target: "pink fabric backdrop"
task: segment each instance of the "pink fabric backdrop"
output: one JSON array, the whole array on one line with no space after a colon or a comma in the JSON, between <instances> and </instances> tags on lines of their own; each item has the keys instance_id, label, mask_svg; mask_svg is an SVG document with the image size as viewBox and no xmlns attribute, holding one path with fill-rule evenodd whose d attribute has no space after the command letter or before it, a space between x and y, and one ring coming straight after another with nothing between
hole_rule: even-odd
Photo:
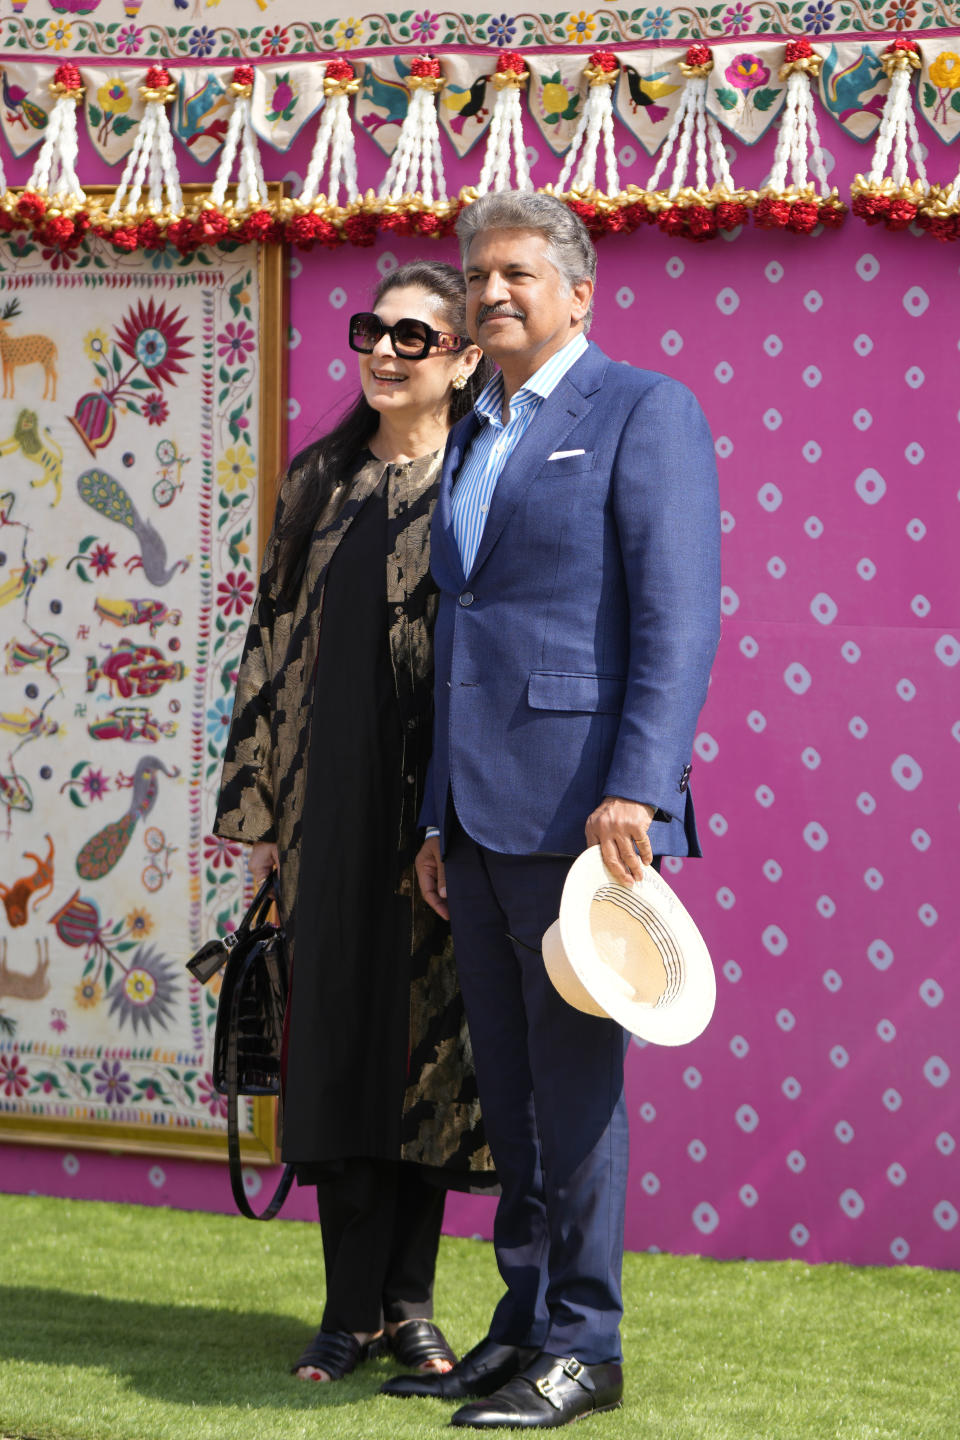
<instances>
[{"instance_id":1,"label":"pink fabric backdrop","mask_svg":"<svg viewBox=\"0 0 960 1440\"><path fill-rule=\"evenodd\" d=\"M957 250L908 233L893 236L850 221L843 232L808 239L751 232L698 247L650 232L602 241L595 338L612 356L676 375L699 395L716 437L724 515L724 636L694 754L693 783L706 858L667 871L709 941L719 976L717 1016L701 1040L677 1052L631 1046L627 1075L633 1138L627 1245L710 1255L960 1265L956 1014L958 802L960 798L960 588L956 582L958 373ZM290 453L352 393L354 370L345 338L345 316L366 305L374 269L426 253L452 256L452 248L399 240L368 251L315 252L292 259ZM2 1189L231 1210L225 1170L207 1164L0 1146ZM491 1203L451 1196L447 1225L454 1233L489 1233ZM734 159L738 181L758 186L772 159L772 138ZM867 166L868 155L832 126L826 138L844 175ZM310 137L284 158L265 153L271 179L305 173ZM376 183L383 156L361 138L361 181ZM931 141L931 173L954 173L956 158ZM649 166L621 154L624 180L646 180ZM534 167L535 184L555 179L558 166L545 153ZM475 177L476 156L448 172L455 186ZM81 172L92 179L113 178L82 149ZM309 1195L299 1195L285 1213L310 1216Z\"/></svg>"}]
</instances>

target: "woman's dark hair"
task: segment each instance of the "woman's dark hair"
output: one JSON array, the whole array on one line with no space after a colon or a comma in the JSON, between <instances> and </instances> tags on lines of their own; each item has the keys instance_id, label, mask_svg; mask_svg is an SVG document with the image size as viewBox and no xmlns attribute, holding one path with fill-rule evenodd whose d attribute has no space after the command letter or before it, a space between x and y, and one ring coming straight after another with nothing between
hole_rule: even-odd
<instances>
[{"instance_id":1,"label":"woman's dark hair","mask_svg":"<svg viewBox=\"0 0 960 1440\"><path fill-rule=\"evenodd\" d=\"M317 522L330 503L338 486L342 486L341 505L350 493L345 480L351 472L356 458L376 433L380 417L361 393L331 431L304 449L292 460L288 471L305 470L308 474L292 503L281 512L277 564L280 599L293 604L305 570L310 543ZM372 300L375 307L390 290L412 286L438 298L445 326L459 335L466 335L465 282L459 269L444 262L414 261L390 272L378 283ZM452 390L449 417L451 426L468 413L494 369L484 356L462 390Z\"/></svg>"}]
</instances>

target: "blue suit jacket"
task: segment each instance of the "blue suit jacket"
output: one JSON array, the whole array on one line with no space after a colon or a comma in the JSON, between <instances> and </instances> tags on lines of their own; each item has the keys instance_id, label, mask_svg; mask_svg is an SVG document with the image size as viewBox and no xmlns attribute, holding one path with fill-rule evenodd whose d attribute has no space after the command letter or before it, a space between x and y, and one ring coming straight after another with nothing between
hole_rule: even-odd
<instances>
[{"instance_id":1,"label":"blue suit jacket","mask_svg":"<svg viewBox=\"0 0 960 1440\"><path fill-rule=\"evenodd\" d=\"M688 785L692 744L719 635L719 515L713 443L704 416L690 390L666 376L613 362L593 344L559 382L512 453L495 488L475 564L465 576L451 521L451 486L479 423L473 411L449 435L432 532L431 569L441 592L435 631L436 703L433 757L420 822L445 828L450 792L463 827L480 844L497 852L578 854L585 846L584 821L606 794L646 802L659 808L649 834L655 854L700 854ZM551 460L557 451L583 451Z\"/></svg>"}]
</instances>

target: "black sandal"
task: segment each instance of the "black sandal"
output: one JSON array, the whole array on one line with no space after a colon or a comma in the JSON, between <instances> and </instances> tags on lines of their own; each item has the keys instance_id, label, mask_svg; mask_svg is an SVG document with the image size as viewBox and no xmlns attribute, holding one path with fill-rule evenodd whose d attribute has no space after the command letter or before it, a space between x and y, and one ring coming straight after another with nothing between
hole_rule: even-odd
<instances>
[{"instance_id":1,"label":"black sandal","mask_svg":"<svg viewBox=\"0 0 960 1440\"><path fill-rule=\"evenodd\" d=\"M388 1337L388 1346L394 1357L408 1369L418 1369L429 1361L439 1360L448 1361L452 1367L458 1359L437 1324L425 1319L414 1319L400 1324L396 1331Z\"/></svg>"},{"instance_id":2,"label":"black sandal","mask_svg":"<svg viewBox=\"0 0 960 1440\"><path fill-rule=\"evenodd\" d=\"M387 1341L382 1333L361 1344L351 1332L338 1331L330 1332L321 1329L315 1335L292 1368L291 1373L295 1374L304 1367L313 1367L324 1371L331 1381L342 1379L353 1371L362 1361L382 1355L387 1350Z\"/></svg>"}]
</instances>

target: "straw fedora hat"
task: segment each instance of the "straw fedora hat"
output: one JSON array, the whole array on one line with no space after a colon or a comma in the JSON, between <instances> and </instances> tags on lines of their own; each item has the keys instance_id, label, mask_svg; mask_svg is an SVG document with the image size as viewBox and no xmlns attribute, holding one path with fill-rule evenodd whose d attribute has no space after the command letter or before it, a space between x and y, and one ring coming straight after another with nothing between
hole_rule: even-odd
<instances>
[{"instance_id":1,"label":"straw fedora hat","mask_svg":"<svg viewBox=\"0 0 960 1440\"><path fill-rule=\"evenodd\" d=\"M550 980L564 1000L582 1012L612 1018L641 1039L663 1045L681 1045L695 1039L707 1026L715 1007L716 983L710 955L698 928L667 882L651 867L644 867L642 879L626 887L614 880L606 868L597 845L577 857L564 884L559 917L543 935L543 956Z\"/></svg>"}]
</instances>

